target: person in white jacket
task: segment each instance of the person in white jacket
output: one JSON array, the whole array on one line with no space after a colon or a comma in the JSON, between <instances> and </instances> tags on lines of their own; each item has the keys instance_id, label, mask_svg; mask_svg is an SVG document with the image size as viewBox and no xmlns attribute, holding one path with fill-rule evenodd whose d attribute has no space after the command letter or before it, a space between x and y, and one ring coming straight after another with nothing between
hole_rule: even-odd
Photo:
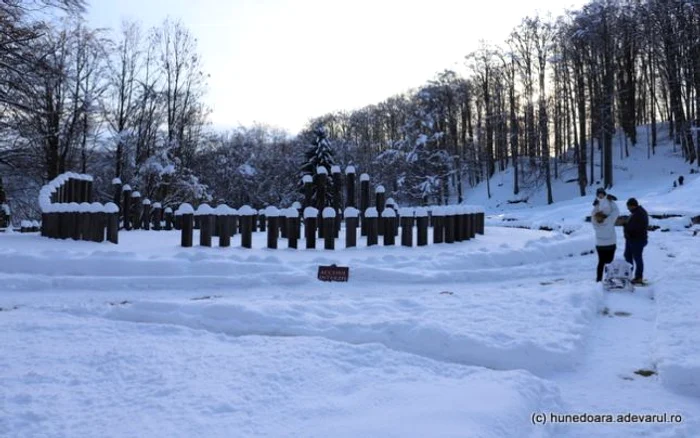
<instances>
[{"instance_id":1,"label":"person in white jacket","mask_svg":"<svg viewBox=\"0 0 700 438\"><path fill-rule=\"evenodd\" d=\"M596 192L596 199L593 203L594 207L591 214L591 220L595 232L596 240L596 249L598 256L598 260L596 280L598 282L602 281L604 266L613 261L615 255L617 238L615 227L616 221L620 214L619 209L616 203L616 197L607 194L603 188L598 188Z\"/></svg>"}]
</instances>

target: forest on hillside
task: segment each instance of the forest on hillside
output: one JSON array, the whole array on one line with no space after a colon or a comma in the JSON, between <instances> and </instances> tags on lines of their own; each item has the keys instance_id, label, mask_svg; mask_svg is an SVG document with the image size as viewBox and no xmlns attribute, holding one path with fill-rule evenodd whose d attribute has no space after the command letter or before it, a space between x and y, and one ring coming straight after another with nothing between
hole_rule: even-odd
<instances>
[{"instance_id":1,"label":"forest on hillside","mask_svg":"<svg viewBox=\"0 0 700 438\"><path fill-rule=\"evenodd\" d=\"M700 153L700 3L693 0L595 0L560 17L526 16L505 41L482 43L477 51L465 55L466 76L447 70L414 89L360 109L321 115L310 120L306 129L295 135L264 124L217 132L208 126L209 110L203 102L208 83L194 36L181 22L168 18L159 26L148 30L132 21L115 30L92 29L84 23L84 0L0 0L0 197L6 196L13 210L25 217L37 216L36 196L43 183L66 171L94 174L99 198L111 199L111 180L118 177L148 197L173 206L182 201L286 206L302 197L298 187L305 171L314 172L314 166L352 165L388 189L387 195L406 205L467 201L462 189L487 181L497 172L513 167L512 194L537 185L546 186L551 204L551 184L565 168L576 168L581 196L592 182L601 179L606 187L613 187L614 137L624 138L623 151L644 147L652 160L662 122L687 163L696 164ZM638 143L636 126L647 125L649 141ZM593 166L593 154L599 154L601 167ZM324 156L313 156L321 148Z\"/></svg>"}]
</instances>

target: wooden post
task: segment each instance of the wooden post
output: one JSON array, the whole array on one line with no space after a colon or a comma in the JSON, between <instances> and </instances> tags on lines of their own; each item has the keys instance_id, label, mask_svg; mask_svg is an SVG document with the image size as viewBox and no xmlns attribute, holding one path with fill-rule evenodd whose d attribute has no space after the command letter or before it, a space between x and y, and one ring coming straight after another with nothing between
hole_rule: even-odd
<instances>
[{"instance_id":1,"label":"wooden post","mask_svg":"<svg viewBox=\"0 0 700 438\"><path fill-rule=\"evenodd\" d=\"M313 177L310 175L303 175L302 179L304 194L304 201L303 208L312 207L313 199Z\"/></svg>"},{"instance_id":2,"label":"wooden post","mask_svg":"<svg viewBox=\"0 0 700 438\"><path fill-rule=\"evenodd\" d=\"M331 166L331 172L333 184L333 207L336 213L342 209L342 175L340 166Z\"/></svg>"},{"instance_id":3,"label":"wooden post","mask_svg":"<svg viewBox=\"0 0 700 438\"><path fill-rule=\"evenodd\" d=\"M174 214L180 218L181 232L181 247L193 247L194 214L194 209L189 203L183 203Z\"/></svg>"},{"instance_id":4,"label":"wooden post","mask_svg":"<svg viewBox=\"0 0 700 438\"><path fill-rule=\"evenodd\" d=\"M462 215L462 229L461 233L462 237L462 240L469 240L471 237L469 231L469 217L470 207L466 206L464 206L461 213Z\"/></svg>"},{"instance_id":5,"label":"wooden post","mask_svg":"<svg viewBox=\"0 0 700 438\"><path fill-rule=\"evenodd\" d=\"M105 206L98 202L94 202L89 205L91 206L90 211L91 218L90 219L90 223L92 227L92 231L90 233L92 241L100 243L104 242L105 238L106 219Z\"/></svg>"},{"instance_id":6,"label":"wooden post","mask_svg":"<svg viewBox=\"0 0 700 438\"><path fill-rule=\"evenodd\" d=\"M367 233L364 217L364 215L368 208L370 208L369 204L370 188L370 178L368 174L364 173L360 175L360 203L361 225L361 235L366 237Z\"/></svg>"},{"instance_id":7,"label":"wooden post","mask_svg":"<svg viewBox=\"0 0 700 438\"><path fill-rule=\"evenodd\" d=\"M107 216L107 240L114 244L118 244L119 218L119 206L115 203L107 203L104 208L104 211Z\"/></svg>"},{"instance_id":8,"label":"wooden post","mask_svg":"<svg viewBox=\"0 0 700 438\"><path fill-rule=\"evenodd\" d=\"M400 213L401 229L401 246L412 247L413 241L413 225L414 221L413 214L413 210L408 208L401 208L399 212Z\"/></svg>"},{"instance_id":9,"label":"wooden post","mask_svg":"<svg viewBox=\"0 0 700 438\"><path fill-rule=\"evenodd\" d=\"M92 203L92 186L93 182L90 176L90 179L87 179L83 181L83 198L85 202Z\"/></svg>"},{"instance_id":10,"label":"wooden post","mask_svg":"<svg viewBox=\"0 0 700 438\"><path fill-rule=\"evenodd\" d=\"M293 207L284 210L285 219L285 223L287 230L286 234L287 236L288 248L297 249L298 247L299 229L297 223L299 220L299 213L297 209Z\"/></svg>"},{"instance_id":11,"label":"wooden post","mask_svg":"<svg viewBox=\"0 0 700 438\"><path fill-rule=\"evenodd\" d=\"M280 215L278 219L278 224L281 238L287 239L288 237L288 232L287 221L286 210L288 209L281 209L280 211Z\"/></svg>"},{"instance_id":12,"label":"wooden post","mask_svg":"<svg viewBox=\"0 0 700 438\"><path fill-rule=\"evenodd\" d=\"M371 207L366 210L364 214L364 218L367 222L367 246L372 246L378 244L378 213L375 207Z\"/></svg>"},{"instance_id":13,"label":"wooden post","mask_svg":"<svg viewBox=\"0 0 700 438\"><path fill-rule=\"evenodd\" d=\"M131 218L131 199L132 191L131 186L127 184L123 186L122 193L123 191L123 198L121 211L123 218L123 225L124 229L128 231L132 229L130 218Z\"/></svg>"},{"instance_id":14,"label":"wooden post","mask_svg":"<svg viewBox=\"0 0 700 438\"><path fill-rule=\"evenodd\" d=\"M153 226L154 230L159 231L162 229L163 211L161 203L156 202L152 207L153 207Z\"/></svg>"},{"instance_id":15,"label":"wooden post","mask_svg":"<svg viewBox=\"0 0 700 438\"><path fill-rule=\"evenodd\" d=\"M395 245L395 223L397 219L396 214L393 208L386 208L382 213L383 224L384 226L383 240L384 246L391 246Z\"/></svg>"},{"instance_id":16,"label":"wooden post","mask_svg":"<svg viewBox=\"0 0 700 438\"><path fill-rule=\"evenodd\" d=\"M259 223L259 231L264 232L266 232L267 228L267 224L266 220L265 209L260 209L258 212L257 219L257 223Z\"/></svg>"},{"instance_id":17,"label":"wooden post","mask_svg":"<svg viewBox=\"0 0 700 438\"><path fill-rule=\"evenodd\" d=\"M167 206L164 210L165 226L165 231L169 231L173 229L173 213L172 208L168 207Z\"/></svg>"},{"instance_id":18,"label":"wooden post","mask_svg":"<svg viewBox=\"0 0 700 438\"><path fill-rule=\"evenodd\" d=\"M433 224L433 244L443 243L444 239L444 218L445 214L443 208L439 206L434 206L432 210Z\"/></svg>"},{"instance_id":19,"label":"wooden post","mask_svg":"<svg viewBox=\"0 0 700 438\"><path fill-rule=\"evenodd\" d=\"M142 221L142 225L143 229L148 231L150 230L151 220L151 201L148 199L144 199L142 202L143 208Z\"/></svg>"},{"instance_id":20,"label":"wooden post","mask_svg":"<svg viewBox=\"0 0 700 438\"><path fill-rule=\"evenodd\" d=\"M141 196L140 192L134 191L131 195L132 213L131 211L132 218L131 220L133 228L137 230L141 228L141 220L140 222L141 214L141 206L140 202Z\"/></svg>"},{"instance_id":21,"label":"wooden post","mask_svg":"<svg viewBox=\"0 0 700 438\"><path fill-rule=\"evenodd\" d=\"M80 240L81 236L80 225L80 205L75 202L70 202L69 204L70 232L70 237L74 240Z\"/></svg>"},{"instance_id":22,"label":"wooden post","mask_svg":"<svg viewBox=\"0 0 700 438\"><path fill-rule=\"evenodd\" d=\"M87 202L79 203L78 214L78 234L75 236L78 236L78 240L89 241L91 240L91 236L90 231L92 230L91 219L92 219L90 213L91 209L91 205Z\"/></svg>"},{"instance_id":23,"label":"wooden post","mask_svg":"<svg viewBox=\"0 0 700 438\"><path fill-rule=\"evenodd\" d=\"M199 217L200 227L200 246L212 247L213 218L214 211L208 204L204 203L199 206L195 212L195 216Z\"/></svg>"},{"instance_id":24,"label":"wooden post","mask_svg":"<svg viewBox=\"0 0 700 438\"><path fill-rule=\"evenodd\" d=\"M316 194L316 209L320 212L322 212L326 205L328 174L327 169L323 166L318 166L315 178ZM317 223L318 229L318 237L323 238L326 231L324 225L324 220Z\"/></svg>"},{"instance_id":25,"label":"wooden post","mask_svg":"<svg viewBox=\"0 0 700 438\"><path fill-rule=\"evenodd\" d=\"M324 239L324 248L327 250L334 250L335 236L333 231L335 224L335 218L336 214L333 207L325 207L322 212L325 232Z\"/></svg>"},{"instance_id":26,"label":"wooden post","mask_svg":"<svg viewBox=\"0 0 700 438\"><path fill-rule=\"evenodd\" d=\"M115 178L112 180L113 194L113 200L112 200L116 205L120 205L121 201L122 189L122 182L120 178Z\"/></svg>"},{"instance_id":27,"label":"wooden post","mask_svg":"<svg viewBox=\"0 0 700 438\"><path fill-rule=\"evenodd\" d=\"M476 232L481 235L484 235L485 231L485 214L483 211L479 211L476 215L477 215L477 222L478 224Z\"/></svg>"},{"instance_id":28,"label":"wooden post","mask_svg":"<svg viewBox=\"0 0 700 438\"><path fill-rule=\"evenodd\" d=\"M316 232L318 217L318 210L313 207L308 207L304 209L304 225L305 231L306 249L316 249Z\"/></svg>"},{"instance_id":29,"label":"wooden post","mask_svg":"<svg viewBox=\"0 0 700 438\"><path fill-rule=\"evenodd\" d=\"M230 211L231 216L230 220L231 222L231 226L230 233L231 237L232 237L237 234L239 227L239 213L237 209L231 208L231 213Z\"/></svg>"},{"instance_id":30,"label":"wooden post","mask_svg":"<svg viewBox=\"0 0 700 438\"><path fill-rule=\"evenodd\" d=\"M345 171L346 177L346 196L345 207L357 207L356 194L356 171L354 166L347 166Z\"/></svg>"},{"instance_id":31,"label":"wooden post","mask_svg":"<svg viewBox=\"0 0 700 438\"><path fill-rule=\"evenodd\" d=\"M252 248L253 221L256 214L256 210L252 209L249 205L243 205L238 211L240 217L241 227L241 243L242 247L247 248Z\"/></svg>"},{"instance_id":32,"label":"wooden post","mask_svg":"<svg viewBox=\"0 0 700 438\"><path fill-rule=\"evenodd\" d=\"M452 207L453 209L455 225L454 230L454 242L460 242L464 240L462 235L463 225L463 216L462 212L464 207L460 205L456 205Z\"/></svg>"},{"instance_id":33,"label":"wooden post","mask_svg":"<svg viewBox=\"0 0 700 438\"><path fill-rule=\"evenodd\" d=\"M233 223L233 209L224 204L220 204L215 209L216 218L220 226L218 238L219 238L219 247L230 247L231 237L232 232L231 230Z\"/></svg>"},{"instance_id":34,"label":"wooden post","mask_svg":"<svg viewBox=\"0 0 700 438\"><path fill-rule=\"evenodd\" d=\"M273 206L268 206L265 210L265 218L266 216L268 221L267 234L267 249L278 249L279 229L279 222L280 210Z\"/></svg>"},{"instance_id":35,"label":"wooden post","mask_svg":"<svg viewBox=\"0 0 700 438\"><path fill-rule=\"evenodd\" d=\"M378 213L378 231L379 235L383 235L385 230L384 221L382 214L385 208L385 189L381 184L375 188L375 207Z\"/></svg>"},{"instance_id":36,"label":"wooden post","mask_svg":"<svg viewBox=\"0 0 700 438\"><path fill-rule=\"evenodd\" d=\"M357 247L357 231L359 215L359 210L351 206L346 208L344 212L344 215L346 223L346 248L353 247Z\"/></svg>"},{"instance_id":37,"label":"wooden post","mask_svg":"<svg viewBox=\"0 0 700 438\"><path fill-rule=\"evenodd\" d=\"M428 243L428 232L429 220L427 210L424 208L420 207L415 209L415 215L417 223L417 246L426 246Z\"/></svg>"},{"instance_id":38,"label":"wooden post","mask_svg":"<svg viewBox=\"0 0 700 438\"><path fill-rule=\"evenodd\" d=\"M454 207L445 207L445 243L455 243L455 224L456 226Z\"/></svg>"}]
</instances>

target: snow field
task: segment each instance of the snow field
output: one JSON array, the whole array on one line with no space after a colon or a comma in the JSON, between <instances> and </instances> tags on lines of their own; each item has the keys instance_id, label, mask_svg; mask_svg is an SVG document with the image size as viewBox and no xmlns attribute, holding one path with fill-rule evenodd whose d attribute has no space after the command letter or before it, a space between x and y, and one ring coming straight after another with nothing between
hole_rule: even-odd
<instances>
[{"instance_id":1,"label":"snow field","mask_svg":"<svg viewBox=\"0 0 700 438\"><path fill-rule=\"evenodd\" d=\"M189 328L154 324L128 324L104 319L22 308L2 314L3 326L11 334L2 346L13 355L0 354L0 407L0 435L20 438L38 436L83 436L124 437L128 436L209 437L251 436L347 437L368 436L404 437L408 436L475 437L537 437L556 436L556 428L524 427L533 412L558 410L561 402L555 385L523 371L498 371L454 365L393 351L377 344L352 345L315 337L226 336Z\"/></svg>"}]
</instances>

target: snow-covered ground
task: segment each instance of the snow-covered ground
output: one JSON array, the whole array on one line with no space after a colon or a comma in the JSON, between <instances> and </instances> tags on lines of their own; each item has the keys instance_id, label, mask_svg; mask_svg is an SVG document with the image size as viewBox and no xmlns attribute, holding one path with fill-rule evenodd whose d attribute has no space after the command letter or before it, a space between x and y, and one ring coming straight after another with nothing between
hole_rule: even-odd
<instances>
[{"instance_id":1,"label":"snow-covered ground","mask_svg":"<svg viewBox=\"0 0 700 438\"><path fill-rule=\"evenodd\" d=\"M515 204L506 212L492 205L486 235L465 242L416 248L383 247L324 250L263 250L265 236L256 235L253 250L243 249L235 238L231 248L180 248L178 232L121 232L119 245L50 240L31 234L0 234L0 437L258 437L629 437L700 437L700 293L699 236L694 237L681 217L657 221L666 232L652 232L644 256L651 285L631 293L604 293L593 280L596 261L592 228L583 221L592 199L572 197L551 207ZM686 184L665 194L657 187L663 176L653 175L646 184L621 182L614 192L621 198L634 195L646 206L689 216L700 214L698 179L686 174ZM334 264L351 267L349 283L322 283L315 278L319 265ZM656 422L593 423L594 415L659 415ZM514 224L537 228L546 222L554 231L508 228ZM579 422L554 424L552 420L567 414ZM625 242L618 233L618 258ZM684 166L669 156L668 165Z\"/></svg>"}]
</instances>

